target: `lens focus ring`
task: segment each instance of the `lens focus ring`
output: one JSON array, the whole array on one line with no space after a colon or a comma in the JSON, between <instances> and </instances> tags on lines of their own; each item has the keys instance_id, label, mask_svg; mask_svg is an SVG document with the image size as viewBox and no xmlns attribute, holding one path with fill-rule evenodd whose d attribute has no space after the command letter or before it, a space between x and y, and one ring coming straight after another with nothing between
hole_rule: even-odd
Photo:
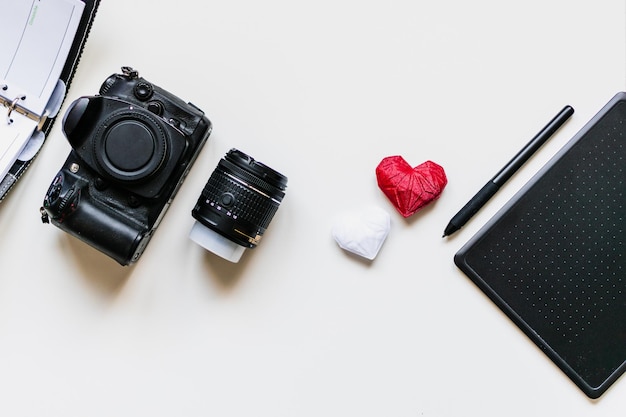
<instances>
[{"instance_id":1,"label":"lens focus ring","mask_svg":"<svg viewBox=\"0 0 626 417\"><path fill-rule=\"evenodd\" d=\"M280 188L272 184L260 177L239 166L236 165L227 160L223 159L220 163L221 168L232 175L233 177L238 178L242 181L251 186L257 188L261 191L271 196L280 202L284 196L284 187Z\"/></svg>"}]
</instances>

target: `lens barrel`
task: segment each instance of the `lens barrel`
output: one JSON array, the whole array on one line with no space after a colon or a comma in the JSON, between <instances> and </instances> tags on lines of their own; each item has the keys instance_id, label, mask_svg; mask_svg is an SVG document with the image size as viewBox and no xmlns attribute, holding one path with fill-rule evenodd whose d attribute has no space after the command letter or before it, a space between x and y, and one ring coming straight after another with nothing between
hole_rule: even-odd
<instances>
[{"instance_id":1,"label":"lens barrel","mask_svg":"<svg viewBox=\"0 0 626 417\"><path fill-rule=\"evenodd\" d=\"M191 214L199 223L240 246L247 248L252 248L256 247L275 214L284 196L287 183L287 177L259 162L243 152L233 148L220 161L208 180Z\"/></svg>"}]
</instances>

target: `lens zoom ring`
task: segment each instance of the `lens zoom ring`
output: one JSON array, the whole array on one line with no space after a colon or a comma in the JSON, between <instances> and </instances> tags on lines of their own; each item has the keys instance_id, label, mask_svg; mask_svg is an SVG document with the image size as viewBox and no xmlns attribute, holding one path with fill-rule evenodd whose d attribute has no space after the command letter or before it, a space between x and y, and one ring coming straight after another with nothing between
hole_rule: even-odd
<instances>
[{"instance_id":1,"label":"lens zoom ring","mask_svg":"<svg viewBox=\"0 0 626 417\"><path fill-rule=\"evenodd\" d=\"M261 194L253 189L230 178L222 172L216 170L209 179L202 193L208 204L220 205L219 201L221 196L225 193L231 193L235 198L235 203L230 207L224 207L225 210L229 210L233 218L239 221L246 221L260 227L265 231L280 205Z\"/></svg>"}]
</instances>

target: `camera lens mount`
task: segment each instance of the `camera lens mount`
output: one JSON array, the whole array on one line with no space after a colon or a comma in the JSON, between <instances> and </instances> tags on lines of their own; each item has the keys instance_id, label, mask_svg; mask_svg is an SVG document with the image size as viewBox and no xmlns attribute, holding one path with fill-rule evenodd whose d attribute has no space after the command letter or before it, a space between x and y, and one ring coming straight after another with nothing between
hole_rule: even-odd
<instances>
[{"instance_id":1,"label":"camera lens mount","mask_svg":"<svg viewBox=\"0 0 626 417\"><path fill-rule=\"evenodd\" d=\"M159 122L146 113L142 112L137 108L131 108L130 111L124 111L113 114L103 122L98 131L94 142L94 155L101 169L114 180L125 182L135 182L145 180L159 170L167 154L167 137Z\"/></svg>"}]
</instances>

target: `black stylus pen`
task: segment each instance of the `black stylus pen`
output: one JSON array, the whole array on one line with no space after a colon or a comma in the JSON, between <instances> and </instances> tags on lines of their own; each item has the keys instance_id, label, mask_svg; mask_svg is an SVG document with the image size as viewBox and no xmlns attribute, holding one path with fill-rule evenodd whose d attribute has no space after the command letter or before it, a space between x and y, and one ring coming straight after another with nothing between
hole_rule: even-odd
<instances>
[{"instance_id":1,"label":"black stylus pen","mask_svg":"<svg viewBox=\"0 0 626 417\"><path fill-rule=\"evenodd\" d=\"M444 232L443 237L449 236L460 229L498 190L553 134L557 131L574 112L574 109L568 105L563 108L556 116L495 175L462 209L451 219Z\"/></svg>"}]
</instances>

